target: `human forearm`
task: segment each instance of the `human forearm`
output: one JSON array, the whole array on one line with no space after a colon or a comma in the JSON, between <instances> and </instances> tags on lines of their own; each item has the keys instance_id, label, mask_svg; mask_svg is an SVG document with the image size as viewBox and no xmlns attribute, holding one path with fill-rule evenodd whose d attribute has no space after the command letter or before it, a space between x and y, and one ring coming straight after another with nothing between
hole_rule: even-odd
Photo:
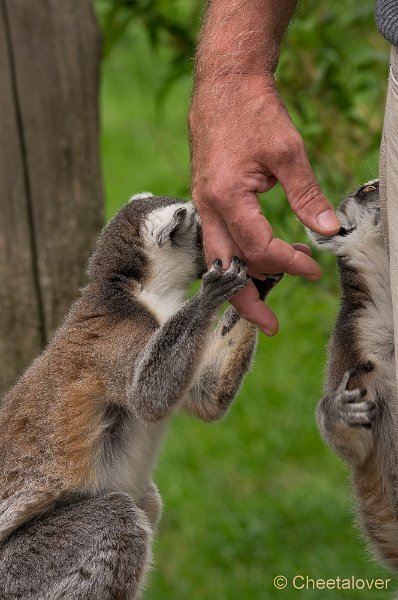
<instances>
[{"instance_id":1,"label":"human forearm","mask_svg":"<svg viewBox=\"0 0 398 600\"><path fill-rule=\"evenodd\" d=\"M280 45L284 34L297 4L298 0L212 0L209 5L199 41L196 60L196 78L229 74L261 74L265 72L274 72L278 62Z\"/></svg>"}]
</instances>

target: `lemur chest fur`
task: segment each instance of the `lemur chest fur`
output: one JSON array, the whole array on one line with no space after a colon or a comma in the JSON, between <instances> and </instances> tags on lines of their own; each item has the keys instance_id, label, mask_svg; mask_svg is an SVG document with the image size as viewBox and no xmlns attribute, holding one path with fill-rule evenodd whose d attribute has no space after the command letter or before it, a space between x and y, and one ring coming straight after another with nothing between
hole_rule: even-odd
<instances>
[{"instance_id":1,"label":"lemur chest fur","mask_svg":"<svg viewBox=\"0 0 398 600\"><path fill-rule=\"evenodd\" d=\"M135 501L139 501L147 489L160 446L167 429L169 418L156 423L143 423L119 406L109 405L107 414L108 426L104 433L100 452L99 465L102 476L97 485L107 491L122 491L130 494Z\"/></svg>"},{"instance_id":2,"label":"lemur chest fur","mask_svg":"<svg viewBox=\"0 0 398 600\"><path fill-rule=\"evenodd\" d=\"M150 281L141 287L138 295L141 301L150 311L154 315L161 325L165 323L167 319L177 312L182 306L186 299L184 290L172 289L167 289L166 281L159 281L160 278L154 277ZM159 284L163 284L164 288L164 295L159 296Z\"/></svg>"}]
</instances>

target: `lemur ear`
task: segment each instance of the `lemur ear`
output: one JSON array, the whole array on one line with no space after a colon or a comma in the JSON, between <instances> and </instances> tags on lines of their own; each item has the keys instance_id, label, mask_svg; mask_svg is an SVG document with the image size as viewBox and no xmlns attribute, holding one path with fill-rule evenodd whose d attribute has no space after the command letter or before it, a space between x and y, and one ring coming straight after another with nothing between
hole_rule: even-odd
<instances>
[{"instance_id":1,"label":"lemur ear","mask_svg":"<svg viewBox=\"0 0 398 600\"><path fill-rule=\"evenodd\" d=\"M174 212L172 217L168 223L157 232L156 237L156 242L159 247L165 244L168 240L172 240L175 234L181 225L184 221L187 214L187 209L184 207L180 207Z\"/></svg>"}]
</instances>

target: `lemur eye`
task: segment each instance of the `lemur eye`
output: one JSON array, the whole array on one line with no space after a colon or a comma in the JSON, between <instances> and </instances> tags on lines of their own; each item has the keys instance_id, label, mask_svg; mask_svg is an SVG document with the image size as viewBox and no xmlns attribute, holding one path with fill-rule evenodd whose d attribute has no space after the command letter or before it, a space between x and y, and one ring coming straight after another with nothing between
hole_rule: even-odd
<instances>
[{"instance_id":1,"label":"lemur eye","mask_svg":"<svg viewBox=\"0 0 398 600\"><path fill-rule=\"evenodd\" d=\"M378 189L373 185L370 185L366 186L360 191L364 193L368 193L372 191L376 191Z\"/></svg>"}]
</instances>

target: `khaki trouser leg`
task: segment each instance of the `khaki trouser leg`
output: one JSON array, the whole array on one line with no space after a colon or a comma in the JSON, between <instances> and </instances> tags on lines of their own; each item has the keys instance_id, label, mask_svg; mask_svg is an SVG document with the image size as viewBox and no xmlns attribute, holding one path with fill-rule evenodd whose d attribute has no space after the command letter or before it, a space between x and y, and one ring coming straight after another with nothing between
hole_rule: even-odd
<instances>
[{"instance_id":1,"label":"khaki trouser leg","mask_svg":"<svg viewBox=\"0 0 398 600\"><path fill-rule=\"evenodd\" d=\"M398 348L398 48L392 47L391 60L382 143L380 158L380 198L385 239L390 256L390 273L394 326L395 347ZM397 382L398 380L398 351L395 355L396 362Z\"/></svg>"}]
</instances>

